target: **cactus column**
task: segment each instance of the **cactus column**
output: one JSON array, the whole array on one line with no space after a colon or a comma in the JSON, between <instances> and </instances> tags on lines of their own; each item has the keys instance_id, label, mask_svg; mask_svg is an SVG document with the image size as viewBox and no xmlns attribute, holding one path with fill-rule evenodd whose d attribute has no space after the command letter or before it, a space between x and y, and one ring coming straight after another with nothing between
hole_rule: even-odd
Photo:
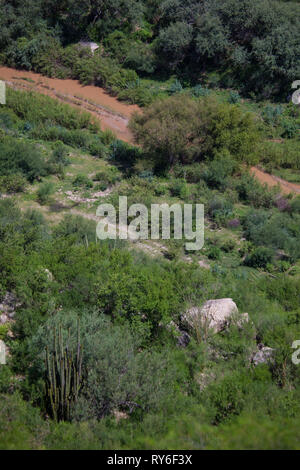
<instances>
[{"instance_id":1,"label":"cactus column","mask_svg":"<svg viewBox=\"0 0 300 470\"><path fill-rule=\"evenodd\" d=\"M64 346L61 326L59 326L58 335L54 327L54 343L53 352L50 354L48 346L46 349L46 391L47 399L52 416L55 421L70 421L72 406L76 403L81 385L82 381L82 348L80 342L80 330L78 321L77 334L77 344L76 353L69 349L70 339L70 329L68 343Z\"/></svg>"}]
</instances>

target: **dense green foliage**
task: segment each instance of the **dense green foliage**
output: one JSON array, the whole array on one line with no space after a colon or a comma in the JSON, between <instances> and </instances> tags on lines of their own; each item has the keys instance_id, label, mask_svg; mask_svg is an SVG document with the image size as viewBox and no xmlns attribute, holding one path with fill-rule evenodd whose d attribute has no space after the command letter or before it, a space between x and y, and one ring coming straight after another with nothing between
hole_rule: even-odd
<instances>
[{"instance_id":1,"label":"dense green foliage","mask_svg":"<svg viewBox=\"0 0 300 470\"><path fill-rule=\"evenodd\" d=\"M131 127L138 142L142 144L144 149L154 158L158 166L172 166L178 163L186 164L201 160L212 158L218 154L227 153L231 154L234 159L248 163L255 163L255 146L259 139L259 133L253 118L250 114L243 115L240 109L231 105L221 105L208 98L196 101L184 96L177 96L167 100L157 101L142 114L136 114L131 123Z\"/></svg>"},{"instance_id":2,"label":"dense green foliage","mask_svg":"<svg viewBox=\"0 0 300 470\"><path fill-rule=\"evenodd\" d=\"M126 98L147 105L153 98L153 90L142 88L138 82L137 75L176 73L188 82L199 83L199 78L213 86L217 85L240 88L243 93L255 93L258 97L285 96L290 92L292 82L300 77L299 60L300 3L271 0L167 0L108 0L86 1L80 4L74 0L68 0L59 4L55 1L31 0L10 2L2 0L0 4L0 47L2 60L14 67L40 71L51 76L65 77L70 76L77 77L85 83L92 82L106 87ZM104 47L94 55L73 45L83 39L99 42Z\"/></svg>"},{"instance_id":3,"label":"dense green foliage","mask_svg":"<svg viewBox=\"0 0 300 470\"><path fill-rule=\"evenodd\" d=\"M299 198L287 199L259 184L244 167L257 138L257 123L236 105L219 103L203 96L199 101L176 96L153 105L134 120L144 148L136 148L115 140L95 127L88 117L46 98L9 90L7 106L1 110L1 174L4 193L14 193L18 203L9 195L0 202L0 301L10 291L18 298L14 323L1 326L0 336L8 345L11 355L6 366L0 366L0 447L7 449L95 449L170 448L175 449L248 448L277 449L299 448L299 367L291 362L292 344L299 336L299 300L300 219ZM119 195L127 195L129 203L138 201L147 205L159 201L204 202L206 210L207 237L204 249L199 253L189 254L191 262L184 258L183 244L164 241L168 250L164 257L153 258L118 242L95 242L95 221L70 214L51 224L35 209L20 210L18 205L32 200L46 211L57 202L57 178L51 175L74 160L71 153L83 150L93 156L93 166L100 160L106 161L100 172L67 174L58 172L60 185L68 184L78 194L91 196L95 190L112 189L105 201L115 203ZM45 383L45 360L47 346L49 359L54 357L53 334L55 326L61 325L62 343L72 352L78 344L77 324L80 319L80 342L82 349L82 380L78 396L60 423L44 418L52 414ZM236 324L219 334L191 334L190 342L184 349L178 345L178 331L169 325L181 324L181 315L189 307L211 299L232 297L241 312L248 312L252 322L241 330ZM169 116L178 129L184 128L177 143L163 144L156 134ZM259 342L275 349L274 358L270 363L254 367L250 360ZM184 100L190 113L195 110L195 119L187 120ZM199 268L199 261L204 257L211 269ZM18 191L36 190L36 197L27 192L20 198ZM170 128L165 127L166 138L174 139ZM206 129L216 137L205 140ZM142 133L149 123L155 131ZM187 125L189 130L193 145L186 138ZM164 173L157 172L158 166L164 166ZM48 107L40 110L45 99ZM175 158L170 162L170 148ZM101 146L103 152L94 151Z\"/></svg>"},{"instance_id":4,"label":"dense green foliage","mask_svg":"<svg viewBox=\"0 0 300 470\"><path fill-rule=\"evenodd\" d=\"M50 174L62 175L65 167L69 164L67 146L81 148L98 157L104 157L107 153L107 146L114 138L107 133L101 133L98 124L94 123L88 113L79 112L66 105L44 96L33 93L22 93L8 88L7 95L7 105L5 109L0 108L0 191L11 193L20 191L26 187L26 180L32 182ZM41 196L51 194L51 186L46 183L44 188L40 188ZM50 148L40 143L40 141L53 143Z\"/></svg>"},{"instance_id":5,"label":"dense green foliage","mask_svg":"<svg viewBox=\"0 0 300 470\"><path fill-rule=\"evenodd\" d=\"M299 278L277 273L275 278L262 277L255 280L247 270L242 278L238 271L210 272L193 265L163 261L153 261L108 244L85 244L78 231L71 231L65 221L54 231L49 231L45 222L31 214L22 215L8 200L0 203L1 215L1 290L15 290L21 302L13 329L15 339L7 340L13 354L9 368L2 366L0 370L1 393L14 391L41 408L42 414L45 408L43 380L46 345L53 347L51 332L55 324L61 324L70 348L77 342L77 320L80 316L84 380L79 401L73 409L72 424L46 425L35 410L15 396L1 398L1 448L109 448L116 446L146 448L228 448L294 448L298 447L296 422L299 417L299 368L290 362L290 348L294 338L299 337L299 311L296 298L299 294ZM249 354L255 347L252 329L238 330L233 328L217 337L212 336L199 344L195 338L186 349L179 349L172 332L162 328L171 319L177 321L179 313L191 302L199 302L212 297L233 296L241 310L247 309L255 325L259 340L277 349L275 363L254 368L247 366ZM126 413L131 417L117 424L113 416L116 411ZM252 435L239 435L245 425L250 426ZM15 373L22 377L22 381L13 379ZM81 425L88 431L80 436ZM10 410L10 421L6 420L8 406ZM23 282L25 270L27 282Z\"/></svg>"},{"instance_id":6,"label":"dense green foliage","mask_svg":"<svg viewBox=\"0 0 300 470\"><path fill-rule=\"evenodd\" d=\"M37 71L52 77L79 79L82 83L99 85L118 97L144 107L129 123L139 147L120 141L110 132L103 132L90 115L45 96L7 89L7 105L0 108L0 315L8 298L13 300L14 317L1 316L0 337L8 347L7 365L0 365L0 449L299 449L300 389L300 368L292 359L294 341L300 340L300 196L280 194L280 188L261 185L248 168L256 164L292 181L299 181L299 107L285 103L293 80L299 79L299 2L267 0L86 0L82 1L0 0L0 61L12 67ZM152 203L205 204L205 246L198 252L186 252L185 239L141 242L99 241L95 235L97 206L102 202L118 205L119 196L128 196L128 205L142 203L149 209ZM206 300L232 298L241 313L248 312L249 322L234 321L216 335L206 327L188 328L182 315L191 307L201 307ZM256 365L253 359L263 346L273 349L270 359ZM96 41L101 47L94 53L77 43L82 40ZM275 97L281 104L265 100Z\"/></svg>"}]
</instances>

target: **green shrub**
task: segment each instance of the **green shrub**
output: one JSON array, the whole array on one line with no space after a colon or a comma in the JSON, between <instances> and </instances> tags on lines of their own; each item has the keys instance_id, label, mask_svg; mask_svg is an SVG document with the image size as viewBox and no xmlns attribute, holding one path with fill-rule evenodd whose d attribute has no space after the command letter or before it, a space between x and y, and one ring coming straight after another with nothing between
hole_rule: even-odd
<instances>
[{"instance_id":1,"label":"green shrub","mask_svg":"<svg viewBox=\"0 0 300 470\"><path fill-rule=\"evenodd\" d=\"M2 109L1 107L0 112L0 128L6 131L9 130L13 129L18 122L18 118L16 114L10 109Z\"/></svg>"},{"instance_id":2,"label":"green shrub","mask_svg":"<svg viewBox=\"0 0 300 470\"><path fill-rule=\"evenodd\" d=\"M146 88L147 87L140 86L136 85L138 86L129 86L126 88L118 92L118 99L126 101L132 104L136 104L142 107L148 106L149 105L153 102L155 97L153 95L150 89Z\"/></svg>"},{"instance_id":3,"label":"green shrub","mask_svg":"<svg viewBox=\"0 0 300 470\"><path fill-rule=\"evenodd\" d=\"M7 324L2 325L1 323L0 328L0 340L6 340L8 331L9 331L9 325Z\"/></svg>"},{"instance_id":4,"label":"green shrub","mask_svg":"<svg viewBox=\"0 0 300 470\"><path fill-rule=\"evenodd\" d=\"M132 119L130 125L137 141L154 160L158 168L168 168L179 163L184 164L191 163L226 152L230 153L235 160L251 163L257 161L256 146L260 139L256 123L250 113L244 115L239 107L226 104L218 104L215 100L208 98L196 101L180 94L167 99L155 101L143 114L135 114Z\"/></svg>"},{"instance_id":5,"label":"green shrub","mask_svg":"<svg viewBox=\"0 0 300 470\"><path fill-rule=\"evenodd\" d=\"M246 215L243 221L243 225L245 230L245 236L257 246L267 246L275 250L284 250L285 256L289 257L292 260L297 260L300 255L299 242L300 237L299 228L297 225L298 216L291 217L289 214L276 212L272 213L263 211L252 211Z\"/></svg>"},{"instance_id":6,"label":"green shrub","mask_svg":"<svg viewBox=\"0 0 300 470\"><path fill-rule=\"evenodd\" d=\"M236 189L238 193L240 200L252 205L257 208L261 207L270 208L272 207L275 201L276 196L279 192L279 187L271 189L265 184L265 185L260 184L258 180L252 175L245 173L236 181Z\"/></svg>"},{"instance_id":7,"label":"green shrub","mask_svg":"<svg viewBox=\"0 0 300 470\"><path fill-rule=\"evenodd\" d=\"M90 113L85 112L81 112L73 108L54 99L44 95L32 92L28 93L18 91L8 88L7 95L7 106L15 112L18 117L31 123L39 126L43 124L49 124L61 126L71 130L78 129L98 130L99 126L93 123Z\"/></svg>"},{"instance_id":8,"label":"green shrub","mask_svg":"<svg viewBox=\"0 0 300 470\"><path fill-rule=\"evenodd\" d=\"M267 105L263 110L262 114L263 118L267 124L273 125L273 126L279 122L279 120L283 113L283 109L282 106L278 105L278 106Z\"/></svg>"},{"instance_id":9,"label":"green shrub","mask_svg":"<svg viewBox=\"0 0 300 470\"><path fill-rule=\"evenodd\" d=\"M37 51L32 59L32 63L34 70L50 77L56 77L61 79L72 78L72 69L79 56L78 52L74 54L76 49L73 47L73 61L70 63L70 46L64 49L56 38L49 37L42 47Z\"/></svg>"},{"instance_id":10,"label":"green shrub","mask_svg":"<svg viewBox=\"0 0 300 470\"><path fill-rule=\"evenodd\" d=\"M26 179L21 174L15 173L17 174L12 174L5 176L0 177L0 192L11 193L15 193L22 192L25 190L27 183Z\"/></svg>"},{"instance_id":11,"label":"green shrub","mask_svg":"<svg viewBox=\"0 0 300 470\"><path fill-rule=\"evenodd\" d=\"M48 182L41 184L37 192L37 196L39 203L43 205L47 203L55 191L55 187L54 187L53 183Z\"/></svg>"},{"instance_id":12,"label":"green shrub","mask_svg":"<svg viewBox=\"0 0 300 470\"><path fill-rule=\"evenodd\" d=\"M112 325L108 318L95 311L81 312L80 325L80 330L83 355L82 372L85 378L74 414L75 420L84 421L94 419L98 420L118 409L123 410L130 414L134 412L143 412L150 409L155 410L167 394L172 394L172 384L175 378L171 367L167 374L163 372L170 361L169 357L154 351L148 352L140 349L143 336L134 336L126 325L122 326ZM65 340L69 337L69 347L72 348L77 343L77 335L76 326L78 318L76 312L62 313L47 321L32 339L31 346L37 353L33 366L42 376L44 355L42 352L47 345L52 352L53 347L49 333L57 323L62 324L62 335Z\"/></svg>"},{"instance_id":13,"label":"green shrub","mask_svg":"<svg viewBox=\"0 0 300 470\"><path fill-rule=\"evenodd\" d=\"M214 408L214 420L215 424L225 422L234 416L241 413L247 402L247 395L246 395L251 383L249 375L247 373L238 371L231 374L219 382L208 387L205 393L211 406Z\"/></svg>"},{"instance_id":14,"label":"green shrub","mask_svg":"<svg viewBox=\"0 0 300 470\"><path fill-rule=\"evenodd\" d=\"M65 216L63 220L56 226L54 232L56 237L60 239L67 238L71 235L74 242L75 243L83 244L83 241L86 245L86 241L91 242L95 241L95 222L84 218L80 216L73 216L69 214Z\"/></svg>"},{"instance_id":15,"label":"green shrub","mask_svg":"<svg viewBox=\"0 0 300 470\"><path fill-rule=\"evenodd\" d=\"M113 161L119 162L128 166L132 166L139 159L141 155L141 151L139 148L131 146L131 145L119 140L115 140L110 147L110 159Z\"/></svg>"},{"instance_id":16,"label":"green shrub","mask_svg":"<svg viewBox=\"0 0 300 470\"><path fill-rule=\"evenodd\" d=\"M146 74L151 74L155 71L156 67L156 60L155 55L152 47L148 44L134 42L131 46L129 50L127 51L126 56L124 63L125 66L135 70L139 73L143 74L148 73Z\"/></svg>"},{"instance_id":17,"label":"green shrub","mask_svg":"<svg viewBox=\"0 0 300 470\"><path fill-rule=\"evenodd\" d=\"M234 250L236 246L235 242L232 238L231 240L228 240L222 244L222 245L221 249L227 253L231 253L230 252L234 251Z\"/></svg>"},{"instance_id":18,"label":"green shrub","mask_svg":"<svg viewBox=\"0 0 300 470\"><path fill-rule=\"evenodd\" d=\"M282 137L286 138L291 139L296 137L299 131L299 127L296 123L295 120L289 119L283 119L281 122L281 127L282 125L283 129Z\"/></svg>"},{"instance_id":19,"label":"green shrub","mask_svg":"<svg viewBox=\"0 0 300 470\"><path fill-rule=\"evenodd\" d=\"M208 163L207 168L203 173L203 177L209 187L213 188L222 189L226 188L228 184L229 179L237 167L236 163L227 151L223 153L225 154L217 155L214 160Z\"/></svg>"},{"instance_id":20,"label":"green shrub","mask_svg":"<svg viewBox=\"0 0 300 470\"><path fill-rule=\"evenodd\" d=\"M69 164L68 156L68 152L65 146L62 142L59 141L55 143L53 150L52 157L52 161L57 164L61 164L64 166L68 164Z\"/></svg>"},{"instance_id":21,"label":"green shrub","mask_svg":"<svg viewBox=\"0 0 300 470\"><path fill-rule=\"evenodd\" d=\"M12 395L1 395L0 402L0 449L5 450L40 450L43 448L42 435L45 431L45 425L39 414L39 411L26 402L22 400L18 394Z\"/></svg>"},{"instance_id":22,"label":"green shrub","mask_svg":"<svg viewBox=\"0 0 300 470\"><path fill-rule=\"evenodd\" d=\"M121 174L119 170L115 167L110 167L100 172L97 172L95 176L93 178L94 181L109 185L113 185L119 181L121 180Z\"/></svg>"},{"instance_id":23,"label":"green shrub","mask_svg":"<svg viewBox=\"0 0 300 470\"><path fill-rule=\"evenodd\" d=\"M169 94L172 95L179 93L180 93L184 90L183 89L181 82L177 79L170 85L169 90Z\"/></svg>"},{"instance_id":24,"label":"green shrub","mask_svg":"<svg viewBox=\"0 0 300 470\"><path fill-rule=\"evenodd\" d=\"M207 255L209 259L214 260L220 260L221 256L221 252L220 248L216 246L213 246L209 248L208 253Z\"/></svg>"},{"instance_id":25,"label":"green shrub","mask_svg":"<svg viewBox=\"0 0 300 470\"><path fill-rule=\"evenodd\" d=\"M238 450L242 448L248 450L285 450L298 449L298 439L296 427L297 418L290 419L286 417L273 418L268 416L261 416L261 414L253 412L249 413L245 412L235 420L220 428L218 434L218 441L217 448L224 450Z\"/></svg>"},{"instance_id":26,"label":"green shrub","mask_svg":"<svg viewBox=\"0 0 300 470\"><path fill-rule=\"evenodd\" d=\"M298 196L294 198L291 203L291 211L296 213L299 214L300 214L300 196Z\"/></svg>"},{"instance_id":27,"label":"green shrub","mask_svg":"<svg viewBox=\"0 0 300 470\"><path fill-rule=\"evenodd\" d=\"M174 176L177 178L183 178L189 183L198 183L203 179L205 172L206 168L205 164L201 163L195 163L191 165L178 165L174 166L173 173L174 171Z\"/></svg>"},{"instance_id":28,"label":"green shrub","mask_svg":"<svg viewBox=\"0 0 300 470\"><path fill-rule=\"evenodd\" d=\"M170 192L173 197L178 197L182 199L184 199L187 197L187 193L188 189L186 182L184 180L176 179L170 183L169 188Z\"/></svg>"},{"instance_id":29,"label":"green shrub","mask_svg":"<svg viewBox=\"0 0 300 470\"><path fill-rule=\"evenodd\" d=\"M94 138L88 143L87 148L87 149L91 154L92 155L98 158L106 158L108 155L108 150L106 146L102 143L100 139Z\"/></svg>"},{"instance_id":30,"label":"green shrub","mask_svg":"<svg viewBox=\"0 0 300 470\"><path fill-rule=\"evenodd\" d=\"M21 175L31 182L39 178L48 174L48 170L39 150L37 149L35 145L25 142L19 141L15 138L11 137L4 137L0 143L0 176L12 176L11 182L14 186L13 179L15 174ZM18 183L18 177L17 176L14 183Z\"/></svg>"},{"instance_id":31,"label":"green shrub","mask_svg":"<svg viewBox=\"0 0 300 470\"><path fill-rule=\"evenodd\" d=\"M234 91L230 91L228 101L231 104L235 104L239 103L241 99L239 93Z\"/></svg>"},{"instance_id":32,"label":"green shrub","mask_svg":"<svg viewBox=\"0 0 300 470\"><path fill-rule=\"evenodd\" d=\"M192 89L192 93L196 98L205 97L209 95L210 94L210 90L206 88L202 87L202 86L203 85L199 84Z\"/></svg>"},{"instance_id":33,"label":"green shrub","mask_svg":"<svg viewBox=\"0 0 300 470\"><path fill-rule=\"evenodd\" d=\"M221 225L226 223L227 220L233 216L233 205L227 200L221 197L216 197L209 201L207 210L209 215L216 223Z\"/></svg>"},{"instance_id":34,"label":"green shrub","mask_svg":"<svg viewBox=\"0 0 300 470\"><path fill-rule=\"evenodd\" d=\"M76 176L73 181L72 184L75 188L83 188L89 189L93 187L93 183L87 176L83 174L80 174Z\"/></svg>"},{"instance_id":35,"label":"green shrub","mask_svg":"<svg viewBox=\"0 0 300 470\"><path fill-rule=\"evenodd\" d=\"M273 250L267 247L258 247L250 254L246 257L245 261L245 265L250 267L257 268L266 268L268 264L271 264L274 258L274 254Z\"/></svg>"},{"instance_id":36,"label":"green shrub","mask_svg":"<svg viewBox=\"0 0 300 470\"><path fill-rule=\"evenodd\" d=\"M260 146L261 162L270 172L274 169L279 168L289 168L293 169L298 170L300 169L300 160L299 143L297 139L291 139L280 143L274 142L265 142Z\"/></svg>"},{"instance_id":37,"label":"green shrub","mask_svg":"<svg viewBox=\"0 0 300 470\"><path fill-rule=\"evenodd\" d=\"M166 195L167 191L167 187L165 185L161 184L157 184L154 189L154 191L155 195L159 197L162 196Z\"/></svg>"}]
</instances>

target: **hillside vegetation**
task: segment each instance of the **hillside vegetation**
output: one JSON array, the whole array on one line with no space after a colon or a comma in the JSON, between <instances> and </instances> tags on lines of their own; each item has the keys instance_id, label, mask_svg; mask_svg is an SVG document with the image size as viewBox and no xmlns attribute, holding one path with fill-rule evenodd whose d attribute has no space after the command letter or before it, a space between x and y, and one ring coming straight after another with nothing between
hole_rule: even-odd
<instances>
[{"instance_id":1,"label":"hillside vegetation","mask_svg":"<svg viewBox=\"0 0 300 470\"><path fill-rule=\"evenodd\" d=\"M53 0L1 1L0 44L2 61L13 67L39 71L49 76L78 78L84 83L93 83L103 86L125 98L141 104L151 101L162 92L159 83L140 80L140 78L165 77L176 74L185 86L203 84L239 89L243 93L252 97L267 98L288 95L293 81L299 79L300 11L299 2L292 1L258 0L249 1L245 0L115 0L111 2L104 0L78 2L73 0L58 3ZM87 50L76 45L81 39L95 41L102 45L94 56Z\"/></svg>"},{"instance_id":2,"label":"hillside vegetation","mask_svg":"<svg viewBox=\"0 0 300 470\"><path fill-rule=\"evenodd\" d=\"M300 339L300 195L282 195L279 186L271 189L259 183L249 171L254 164L295 182L300 181L299 107L285 100L291 91L291 82L299 77L299 2L214 0L112 1L57 2L36 0L0 2L0 59L5 64L58 77L75 78L101 86L122 99L141 104L142 110L131 118L130 126L137 145L128 145L100 127L92 115L37 93L7 89L7 104L0 107L0 339L8 346L7 365L0 365L0 449L299 449L300 387L300 367L292 359L294 342ZM128 205L140 203L149 208L153 203L205 204L205 245L201 251L186 252L185 240L101 241L96 238L97 208L102 202L118 206L119 196L128 196ZM227 324L215 331L202 322L190 324L186 317L216 299L232 299L238 309ZM82 39L97 41L101 46L94 55L76 44Z\"/></svg>"}]
</instances>

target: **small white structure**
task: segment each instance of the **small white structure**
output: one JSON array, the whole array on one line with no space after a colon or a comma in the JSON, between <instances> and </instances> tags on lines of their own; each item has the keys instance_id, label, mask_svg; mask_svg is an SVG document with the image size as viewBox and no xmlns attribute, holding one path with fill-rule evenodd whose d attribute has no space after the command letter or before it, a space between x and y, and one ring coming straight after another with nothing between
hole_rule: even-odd
<instances>
[{"instance_id":1,"label":"small white structure","mask_svg":"<svg viewBox=\"0 0 300 470\"><path fill-rule=\"evenodd\" d=\"M5 344L1 339L0 342L0 365L5 365L6 363L6 348Z\"/></svg>"},{"instance_id":2,"label":"small white structure","mask_svg":"<svg viewBox=\"0 0 300 470\"><path fill-rule=\"evenodd\" d=\"M91 51L93 55L94 53L98 48L99 50L99 45L97 43L91 42L80 41L79 44L81 47L85 48L89 48Z\"/></svg>"}]
</instances>

